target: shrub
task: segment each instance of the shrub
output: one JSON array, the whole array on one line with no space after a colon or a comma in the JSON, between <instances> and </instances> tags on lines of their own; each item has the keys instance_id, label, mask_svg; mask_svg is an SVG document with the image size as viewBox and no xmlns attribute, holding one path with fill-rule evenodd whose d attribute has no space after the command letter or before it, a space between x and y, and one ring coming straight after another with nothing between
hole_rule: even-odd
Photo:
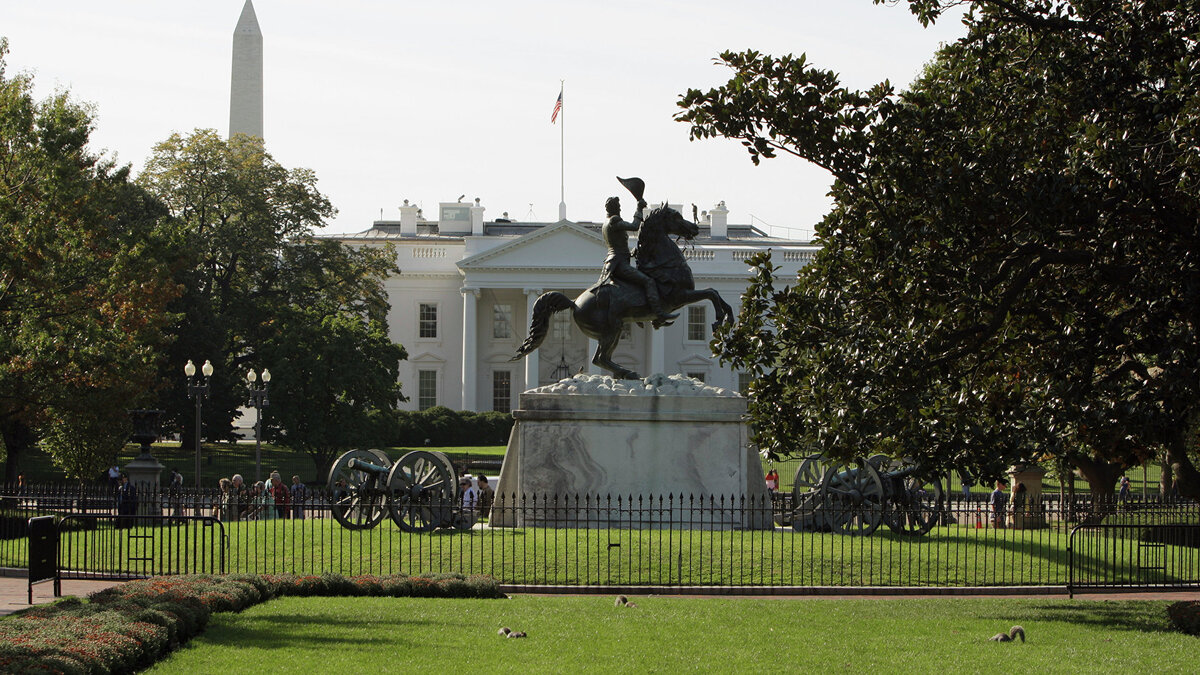
<instances>
[{"instance_id":1,"label":"shrub","mask_svg":"<svg viewBox=\"0 0 1200 675\"><path fill-rule=\"evenodd\" d=\"M499 445L506 443L513 424L513 417L507 413L458 411L441 406L436 406L423 411L395 411L394 445L410 447L423 447L427 439L430 446L440 447L445 446Z\"/></svg>"},{"instance_id":2,"label":"shrub","mask_svg":"<svg viewBox=\"0 0 1200 675\"><path fill-rule=\"evenodd\" d=\"M1171 604L1168 608L1168 615L1174 627L1178 630L1188 634L1200 636L1200 601L1181 601Z\"/></svg>"}]
</instances>

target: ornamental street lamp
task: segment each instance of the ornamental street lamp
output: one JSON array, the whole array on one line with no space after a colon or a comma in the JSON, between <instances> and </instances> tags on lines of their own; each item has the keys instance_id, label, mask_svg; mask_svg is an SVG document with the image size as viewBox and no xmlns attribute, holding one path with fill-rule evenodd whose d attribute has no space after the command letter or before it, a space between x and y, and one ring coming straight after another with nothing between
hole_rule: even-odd
<instances>
[{"instance_id":1,"label":"ornamental street lamp","mask_svg":"<svg viewBox=\"0 0 1200 675\"><path fill-rule=\"evenodd\" d=\"M255 455L256 461L255 482L261 480L261 435L263 416L263 409L269 406L268 387L271 377L269 370L263 369L261 374L262 388L256 388L255 383L259 377L252 368L247 374L247 380L249 384L249 397L248 406L256 409L255 436L256 448Z\"/></svg>"},{"instance_id":2,"label":"ornamental street lamp","mask_svg":"<svg viewBox=\"0 0 1200 675\"><path fill-rule=\"evenodd\" d=\"M195 483L197 488L201 488L201 452L202 422L202 408L203 400L209 397L209 382L214 369L210 361L206 360L201 368L203 379L196 378L196 368L192 360L188 360L184 368L187 384L188 397L194 399L196 404L195 433Z\"/></svg>"}]
</instances>

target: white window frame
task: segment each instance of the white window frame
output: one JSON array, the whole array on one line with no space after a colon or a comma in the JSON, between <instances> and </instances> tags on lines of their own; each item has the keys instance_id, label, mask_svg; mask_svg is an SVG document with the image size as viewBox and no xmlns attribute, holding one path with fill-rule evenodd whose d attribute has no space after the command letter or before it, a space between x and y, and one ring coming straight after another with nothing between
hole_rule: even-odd
<instances>
[{"instance_id":1,"label":"white window frame","mask_svg":"<svg viewBox=\"0 0 1200 675\"><path fill-rule=\"evenodd\" d=\"M492 310L492 338L496 340L504 340L511 339L513 334L513 305L510 303L493 303ZM506 314L504 320L499 320L500 308L506 308Z\"/></svg>"},{"instance_id":2,"label":"white window frame","mask_svg":"<svg viewBox=\"0 0 1200 675\"><path fill-rule=\"evenodd\" d=\"M423 410L440 405L440 395L441 391L440 380L440 371L437 369L417 369L417 391L416 402L418 411ZM426 398L422 392L423 376L428 373L431 377L431 382L433 386L433 405L423 406L422 400Z\"/></svg>"},{"instance_id":3,"label":"white window frame","mask_svg":"<svg viewBox=\"0 0 1200 675\"><path fill-rule=\"evenodd\" d=\"M492 392L492 409L497 412L508 413L512 412L512 393L513 375L511 369L498 369L493 371ZM497 406L497 402L499 401L497 389L502 379L506 379L507 389L507 393L505 399L508 405L503 408Z\"/></svg>"},{"instance_id":4,"label":"white window frame","mask_svg":"<svg viewBox=\"0 0 1200 675\"><path fill-rule=\"evenodd\" d=\"M708 325L707 316L707 306L703 305L693 305L687 307L687 322L685 328L685 340L688 342L707 342L708 336L706 329ZM693 337L693 329L698 329L699 337Z\"/></svg>"},{"instance_id":5,"label":"white window frame","mask_svg":"<svg viewBox=\"0 0 1200 675\"><path fill-rule=\"evenodd\" d=\"M441 334L440 325L441 315L439 303L435 302L423 302L417 302L417 339L425 341L435 341L440 339ZM430 336L422 335L424 329L428 320L424 318L423 312L426 307L431 307L433 312L432 326L434 335Z\"/></svg>"}]
</instances>

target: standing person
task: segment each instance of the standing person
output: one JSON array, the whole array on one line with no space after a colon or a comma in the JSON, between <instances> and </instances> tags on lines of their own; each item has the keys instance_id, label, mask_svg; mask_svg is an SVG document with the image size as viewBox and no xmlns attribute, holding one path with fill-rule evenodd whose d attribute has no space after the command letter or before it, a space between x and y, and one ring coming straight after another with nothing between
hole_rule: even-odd
<instances>
[{"instance_id":1,"label":"standing person","mask_svg":"<svg viewBox=\"0 0 1200 675\"><path fill-rule=\"evenodd\" d=\"M285 519L289 516L290 488L283 481L279 472L274 470L271 475L271 481L270 494L274 503L275 514L278 518Z\"/></svg>"},{"instance_id":2,"label":"standing person","mask_svg":"<svg viewBox=\"0 0 1200 675\"><path fill-rule=\"evenodd\" d=\"M1131 495L1131 482L1127 476L1121 476L1120 483L1119 500L1123 506L1127 506Z\"/></svg>"},{"instance_id":3,"label":"standing person","mask_svg":"<svg viewBox=\"0 0 1200 675\"><path fill-rule=\"evenodd\" d=\"M292 477L291 494L291 499L294 519L304 519L305 515L304 508L306 497L306 487L297 474Z\"/></svg>"},{"instance_id":4,"label":"standing person","mask_svg":"<svg viewBox=\"0 0 1200 675\"><path fill-rule=\"evenodd\" d=\"M136 487L130 482L127 474L122 473L117 491L117 513L120 521L125 521L118 526L123 527L132 527L132 521L126 520L123 517L135 516L137 512L137 494Z\"/></svg>"},{"instance_id":5,"label":"standing person","mask_svg":"<svg viewBox=\"0 0 1200 675\"><path fill-rule=\"evenodd\" d=\"M476 508L478 501L478 493L472 485L471 477L465 476L460 481L460 487L462 492L461 503L462 509L467 512L472 512Z\"/></svg>"},{"instance_id":6,"label":"standing person","mask_svg":"<svg viewBox=\"0 0 1200 675\"><path fill-rule=\"evenodd\" d=\"M183 488L183 477L176 469L172 468L168 488L171 517L178 523L184 515L183 510L182 490Z\"/></svg>"},{"instance_id":7,"label":"standing person","mask_svg":"<svg viewBox=\"0 0 1200 675\"><path fill-rule=\"evenodd\" d=\"M108 468L107 472L110 488L115 489L119 486L120 482L121 471L118 466L115 464Z\"/></svg>"},{"instance_id":8,"label":"standing person","mask_svg":"<svg viewBox=\"0 0 1200 675\"><path fill-rule=\"evenodd\" d=\"M768 472L765 478L767 490L772 497L778 491L778 474L774 468L771 468Z\"/></svg>"},{"instance_id":9,"label":"standing person","mask_svg":"<svg viewBox=\"0 0 1200 675\"><path fill-rule=\"evenodd\" d=\"M232 481L228 478L220 478L219 483L220 493L218 497L218 502L216 506L216 517L223 522L237 521L236 500L232 487Z\"/></svg>"},{"instance_id":10,"label":"standing person","mask_svg":"<svg viewBox=\"0 0 1200 675\"><path fill-rule=\"evenodd\" d=\"M243 520L250 507L250 488L245 483L241 474L233 474L231 481L231 498L235 509L232 520Z\"/></svg>"},{"instance_id":11,"label":"standing person","mask_svg":"<svg viewBox=\"0 0 1200 675\"><path fill-rule=\"evenodd\" d=\"M494 491L490 486L486 475L480 474L477 480L478 484L478 508L480 517L487 518L490 511L491 506L494 501Z\"/></svg>"},{"instance_id":12,"label":"standing person","mask_svg":"<svg viewBox=\"0 0 1200 675\"><path fill-rule=\"evenodd\" d=\"M996 486L989 498L989 505L992 511L993 523L994 527L1001 529L1005 527L1006 508L1008 500L1007 496L1004 492L1005 483L1002 481L997 481Z\"/></svg>"}]
</instances>

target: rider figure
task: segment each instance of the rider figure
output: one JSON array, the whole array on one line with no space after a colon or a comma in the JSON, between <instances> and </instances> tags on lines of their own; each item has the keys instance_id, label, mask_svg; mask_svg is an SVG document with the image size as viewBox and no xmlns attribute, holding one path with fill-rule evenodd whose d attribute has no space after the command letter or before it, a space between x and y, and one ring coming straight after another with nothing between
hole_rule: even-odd
<instances>
[{"instance_id":1,"label":"rider figure","mask_svg":"<svg viewBox=\"0 0 1200 675\"><path fill-rule=\"evenodd\" d=\"M647 205L644 200L638 199L638 209L631 223L624 221L620 214L620 203L618 197L610 197L605 203L607 218L601 230L608 249L608 253L604 263L601 279L617 278L635 284L643 288L650 308L655 315L653 324L656 328L671 324L678 314L664 312L659 296L656 281L632 266L627 232L637 231L642 221L642 210Z\"/></svg>"}]
</instances>

